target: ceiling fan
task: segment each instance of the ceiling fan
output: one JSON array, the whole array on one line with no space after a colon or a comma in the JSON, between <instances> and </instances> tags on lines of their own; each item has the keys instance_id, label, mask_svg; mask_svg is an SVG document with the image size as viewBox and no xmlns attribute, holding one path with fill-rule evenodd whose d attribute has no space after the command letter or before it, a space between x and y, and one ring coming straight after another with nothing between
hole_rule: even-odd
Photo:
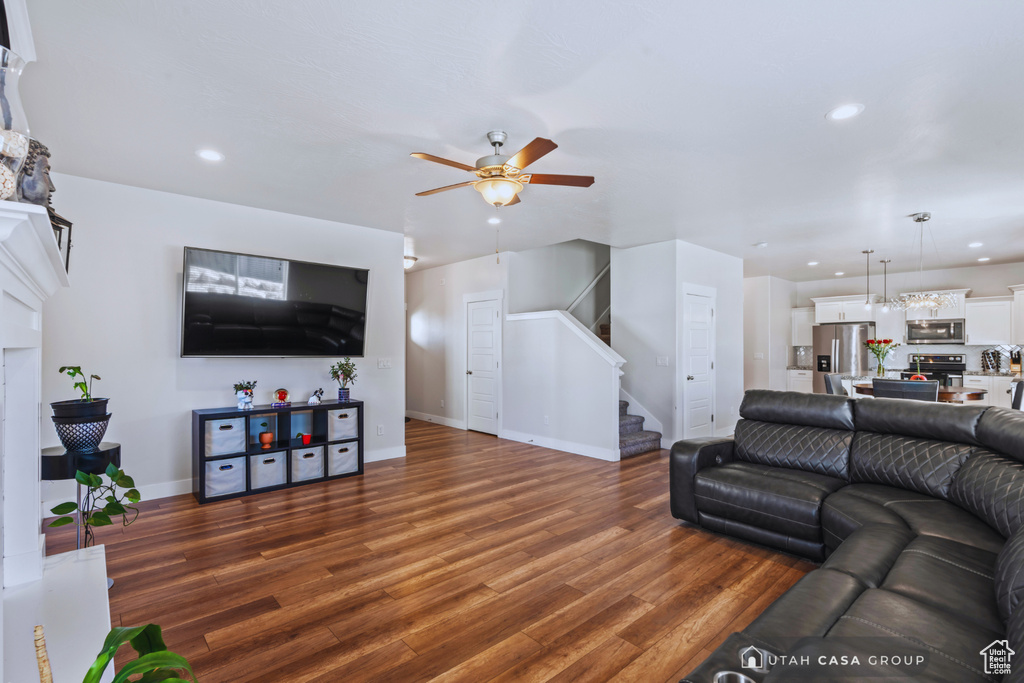
<instances>
[{"instance_id":1,"label":"ceiling fan","mask_svg":"<svg viewBox=\"0 0 1024 683\"><path fill-rule=\"evenodd\" d=\"M593 176L524 173L523 169L558 147L552 140L536 138L513 156L502 155L499 150L508 137L504 131L491 131L486 135L494 150L494 154L481 157L474 166L424 153L416 152L410 156L457 168L474 173L477 179L417 193L416 196L425 196L469 185L478 190L486 201L496 207L515 204L520 201L518 194L526 184L537 184L588 187L595 181Z\"/></svg>"}]
</instances>

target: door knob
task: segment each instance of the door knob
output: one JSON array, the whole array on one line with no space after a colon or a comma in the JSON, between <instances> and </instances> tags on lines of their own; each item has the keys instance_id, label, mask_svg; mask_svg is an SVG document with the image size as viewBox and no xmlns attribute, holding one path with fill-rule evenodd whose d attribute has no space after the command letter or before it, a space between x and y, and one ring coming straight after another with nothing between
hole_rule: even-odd
<instances>
[{"instance_id":1,"label":"door knob","mask_svg":"<svg viewBox=\"0 0 1024 683\"><path fill-rule=\"evenodd\" d=\"M687 375L687 380L690 381L694 380L694 376L692 375Z\"/></svg>"},{"instance_id":2,"label":"door knob","mask_svg":"<svg viewBox=\"0 0 1024 683\"><path fill-rule=\"evenodd\" d=\"M471 375L472 373L472 371L471 370L467 370L466 373L467 375Z\"/></svg>"}]
</instances>

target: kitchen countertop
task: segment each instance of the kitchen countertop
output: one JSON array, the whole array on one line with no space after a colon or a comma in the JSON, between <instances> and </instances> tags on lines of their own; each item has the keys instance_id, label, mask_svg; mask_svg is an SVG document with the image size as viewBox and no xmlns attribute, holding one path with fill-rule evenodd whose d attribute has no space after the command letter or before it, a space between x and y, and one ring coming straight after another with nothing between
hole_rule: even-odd
<instances>
[{"instance_id":1,"label":"kitchen countertop","mask_svg":"<svg viewBox=\"0 0 1024 683\"><path fill-rule=\"evenodd\" d=\"M962 373L966 376L968 375L973 376L985 376L1008 377L1012 377L1013 373L1006 371L999 372L974 370L967 370Z\"/></svg>"},{"instance_id":2,"label":"kitchen countertop","mask_svg":"<svg viewBox=\"0 0 1024 683\"><path fill-rule=\"evenodd\" d=\"M813 367L809 365L790 365L785 369L790 370L798 370L809 371L813 370Z\"/></svg>"}]
</instances>

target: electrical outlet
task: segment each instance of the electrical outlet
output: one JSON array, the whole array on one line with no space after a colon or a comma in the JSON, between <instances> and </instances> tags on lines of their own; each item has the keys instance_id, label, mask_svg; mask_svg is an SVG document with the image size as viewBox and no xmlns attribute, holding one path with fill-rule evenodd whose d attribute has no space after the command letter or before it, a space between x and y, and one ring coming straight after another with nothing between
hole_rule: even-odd
<instances>
[{"instance_id":1,"label":"electrical outlet","mask_svg":"<svg viewBox=\"0 0 1024 683\"><path fill-rule=\"evenodd\" d=\"M441 408L444 408L445 406L445 402L443 398L442 400L441 398L440 403Z\"/></svg>"},{"instance_id":2,"label":"electrical outlet","mask_svg":"<svg viewBox=\"0 0 1024 683\"><path fill-rule=\"evenodd\" d=\"M544 420L544 425L549 425L549 417L548 415L544 415L543 422Z\"/></svg>"},{"instance_id":3,"label":"electrical outlet","mask_svg":"<svg viewBox=\"0 0 1024 683\"><path fill-rule=\"evenodd\" d=\"M377 424L377 435L379 436L383 436L384 432L384 426L383 424L379 424L378 426Z\"/></svg>"},{"instance_id":4,"label":"electrical outlet","mask_svg":"<svg viewBox=\"0 0 1024 683\"><path fill-rule=\"evenodd\" d=\"M440 278L439 283L440 286L444 286L446 283L446 282L445 278Z\"/></svg>"},{"instance_id":5,"label":"electrical outlet","mask_svg":"<svg viewBox=\"0 0 1024 683\"><path fill-rule=\"evenodd\" d=\"M754 359L757 360L764 360L764 353L755 353L754 355Z\"/></svg>"}]
</instances>

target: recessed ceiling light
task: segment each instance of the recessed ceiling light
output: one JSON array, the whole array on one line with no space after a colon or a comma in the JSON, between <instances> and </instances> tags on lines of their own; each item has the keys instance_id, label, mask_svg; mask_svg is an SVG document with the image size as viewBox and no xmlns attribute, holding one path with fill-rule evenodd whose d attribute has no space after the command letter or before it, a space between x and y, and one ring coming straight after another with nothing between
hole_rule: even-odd
<instances>
[{"instance_id":1,"label":"recessed ceiling light","mask_svg":"<svg viewBox=\"0 0 1024 683\"><path fill-rule=\"evenodd\" d=\"M844 275L844 272L840 271L833 274L836 276L840 276Z\"/></svg>"},{"instance_id":2,"label":"recessed ceiling light","mask_svg":"<svg viewBox=\"0 0 1024 683\"><path fill-rule=\"evenodd\" d=\"M205 161L218 162L225 160L225 155L218 151L211 149L198 149L195 154Z\"/></svg>"},{"instance_id":3,"label":"recessed ceiling light","mask_svg":"<svg viewBox=\"0 0 1024 683\"><path fill-rule=\"evenodd\" d=\"M984 245L983 244L982 242L973 242L969 244L968 245L969 248L978 248Z\"/></svg>"},{"instance_id":4,"label":"recessed ceiling light","mask_svg":"<svg viewBox=\"0 0 1024 683\"><path fill-rule=\"evenodd\" d=\"M980 262L986 262L990 260L990 258L988 257L983 257L976 259Z\"/></svg>"},{"instance_id":5,"label":"recessed ceiling light","mask_svg":"<svg viewBox=\"0 0 1024 683\"><path fill-rule=\"evenodd\" d=\"M832 120L842 120L851 118L856 116L863 112L864 108L864 104L854 103L838 106L827 113L825 118Z\"/></svg>"},{"instance_id":6,"label":"recessed ceiling light","mask_svg":"<svg viewBox=\"0 0 1024 683\"><path fill-rule=\"evenodd\" d=\"M496 225L501 223L501 219L497 217L493 217L488 219L488 223L492 225Z\"/></svg>"},{"instance_id":7,"label":"recessed ceiling light","mask_svg":"<svg viewBox=\"0 0 1024 683\"><path fill-rule=\"evenodd\" d=\"M820 263L816 261L811 261L806 264L809 266L816 266Z\"/></svg>"}]
</instances>

